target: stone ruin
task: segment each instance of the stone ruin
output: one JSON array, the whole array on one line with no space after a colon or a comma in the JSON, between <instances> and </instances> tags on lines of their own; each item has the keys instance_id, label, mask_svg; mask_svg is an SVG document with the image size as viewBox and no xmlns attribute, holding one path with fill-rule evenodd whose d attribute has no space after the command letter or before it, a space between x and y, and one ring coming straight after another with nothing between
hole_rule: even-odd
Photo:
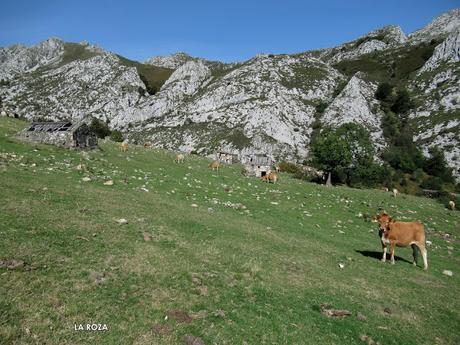
<instances>
[{"instance_id":1,"label":"stone ruin","mask_svg":"<svg viewBox=\"0 0 460 345\"><path fill-rule=\"evenodd\" d=\"M60 122L33 122L17 135L19 138L33 142L49 144L70 148L83 149L93 149L98 147L98 140L96 135L89 127L86 123L82 122L73 123L66 121Z\"/></svg>"}]
</instances>

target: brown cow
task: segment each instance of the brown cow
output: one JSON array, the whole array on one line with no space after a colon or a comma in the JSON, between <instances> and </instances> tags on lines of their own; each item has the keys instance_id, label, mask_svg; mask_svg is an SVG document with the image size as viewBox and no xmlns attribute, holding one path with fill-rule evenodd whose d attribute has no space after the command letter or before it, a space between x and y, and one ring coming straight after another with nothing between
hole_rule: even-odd
<instances>
[{"instance_id":1,"label":"brown cow","mask_svg":"<svg viewBox=\"0 0 460 345\"><path fill-rule=\"evenodd\" d=\"M176 163L183 163L185 160L185 156L182 154L177 154L175 160Z\"/></svg>"},{"instance_id":2,"label":"brown cow","mask_svg":"<svg viewBox=\"0 0 460 345\"><path fill-rule=\"evenodd\" d=\"M278 175L274 172L268 172L267 174L261 177L262 181L270 183L269 182L277 183L276 182L278 179Z\"/></svg>"},{"instance_id":3,"label":"brown cow","mask_svg":"<svg viewBox=\"0 0 460 345\"><path fill-rule=\"evenodd\" d=\"M120 144L120 148L122 152L127 152L128 150L128 144L127 142L123 142Z\"/></svg>"},{"instance_id":4,"label":"brown cow","mask_svg":"<svg viewBox=\"0 0 460 345\"><path fill-rule=\"evenodd\" d=\"M216 170L218 171L220 166L220 162L217 160L215 160L209 164L209 169L210 167L213 171Z\"/></svg>"},{"instance_id":5,"label":"brown cow","mask_svg":"<svg viewBox=\"0 0 460 345\"><path fill-rule=\"evenodd\" d=\"M387 245L390 244L391 250L391 263L395 264L394 256L395 246L402 247L412 246L413 251L414 267L417 263L417 246L422 255L424 263L424 269L428 270L427 255L427 251L425 245L425 233L423 224L419 222L401 222L393 220L389 215L384 212L377 216L377 217L379 224L379 234L381 238L383 253L382 263L386 261Z\"/></svg>"}]
</instances>

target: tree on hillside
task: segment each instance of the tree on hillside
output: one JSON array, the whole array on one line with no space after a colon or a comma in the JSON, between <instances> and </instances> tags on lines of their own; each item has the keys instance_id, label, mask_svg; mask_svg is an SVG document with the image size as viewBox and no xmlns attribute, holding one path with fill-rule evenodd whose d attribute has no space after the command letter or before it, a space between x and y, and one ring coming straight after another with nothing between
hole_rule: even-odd
<instances>
[{"instance_id":1,"label":"tree on hillside","mask_svg":"<svg viewBox=\"0 0 460 345\"><path fill-rule=\"evenodd\" d=\"M388 99L392 92L393 88L393 86L386 82L380 83L376 91L375 96L377 100L384 101L388 100Z\"/></svg>"},{"instance_id":2,"label":"tree on hillside","mask_svg":"<svg viewBox=\"0 0 460 345\"><path fill-rule=\"evenodd\" d=\"M311 147L314 165L327 172L328 176L326 186L332 186L332 174L347 183L349 183L352 174L352 170L359 167L372 166L373 162L374 149L373 149L369 134L362 126L352 123L347 123L334 130L326 130L319 134L312 143Z\"/></svg>"},{"instance_id":3,"label":"tree on hillside","mask_svg":"<svg viewBox=\"0 0 460 345\"><path fill-rule=\"evenodd\" d=\"M430 157L425 160L423 165L423 169L427 173L431 175L439 178L443 181L449 183L454 183L455 180L452 174L452 168L448 168L447 162L443 153L440 149L436 147L429 148Z\"/></svg>"},{"instance_id":4,"label":"tree on hillside","mask_svg":"<svg viewBox=\"0 0 460 345\"><path fill-rule=\"evenodd\" d=\"M99 138L103 139L111 134L111 132L107 124L104 122L96 118L93 118L89 127L93 131L94 131L98 138Z\"/></svg>"}]
</instances>

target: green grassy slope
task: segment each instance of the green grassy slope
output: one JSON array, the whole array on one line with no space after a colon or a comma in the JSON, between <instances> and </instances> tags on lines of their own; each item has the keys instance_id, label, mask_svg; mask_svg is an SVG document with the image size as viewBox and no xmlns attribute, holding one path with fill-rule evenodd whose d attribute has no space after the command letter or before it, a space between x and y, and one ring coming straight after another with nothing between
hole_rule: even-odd
<instances>
[{"instance_id":1,"label":"green grassy slope","mask_svg":"<svg viewBox=\"0 0 460 345\"><path fill-rule=\"evenodd\" d=\"M102 150L87 153L70 151L55 147L20 142L12 137L25 123L3 117L0 121L0 260L23 260L26 266L15 269L0 268L0 344L181 344L184 334L199 336L207 344L360 344L364 334L383 344L454 344L460 342L460 292L459 239L460 211L451 212L432 200L402 195L396 199L381 191L338 187L331 189L282 176L278 185L267 185L257 179L241 177L241 166L224 166L220 172L208 171L206 159L188 155L184 164L174 164L172 152L132 147L124 154L113 143L102 143ZM381 250L375 224L364 220L359 214L374 214L380 206L399 219L419 219L426 224L431 245L428 249L429 267L427 272L411 265L411 249L398 248L396 265L380 263ZM322 303L351 311L354 315L340 319L326 318L319 309ZM107 323L107 332L74 331L74 323ZM165 325L161 335L151 329L154 325ZM88 171L82 173L75 168L83 163ZM118 225L116 219L127 218L128 224ZM444 269L453 271L453 277L442 275ZM113 187L102 184L110 178L114 181ZM356 313L362 313L367 319L360 322ZM83 177L92 177L90 182L83 182Z\"/></svg>"},{"instance_id":2,"label":"green grassy slope","mask_svg":"<svg viewBox=\"0 0 460 345\"><path fill-rule=\"evenodd\" d=\"M141 63L136 61L130 60L119 55L117 55L120 60L121 64L130 67L135 67L141 79L146 86L147 90L151 95L159 91L161 87L171 75L174 71L172 69L164 68L146 64Z\"/></svg>"}]
</instances>

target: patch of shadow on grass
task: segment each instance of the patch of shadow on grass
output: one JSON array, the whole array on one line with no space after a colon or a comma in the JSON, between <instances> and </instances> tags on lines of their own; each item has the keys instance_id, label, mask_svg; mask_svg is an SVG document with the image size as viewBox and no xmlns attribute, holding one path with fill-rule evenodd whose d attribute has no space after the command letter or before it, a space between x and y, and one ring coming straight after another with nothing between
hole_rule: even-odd
<instances>
[{"instance_id":1,"label":"patch of shadow on grass","mask_svg":"<svg viewBox=\"0 0 460 345\"><path fill-rule=\"evenodd\" d=\"M364 256L369 257L376 259L381 260L382 258L383 253L379 251L368 251L356 250L354 251ZM409 263L413 263L401 257L397 256L395 256L395 261L401 261ZM387 260L391 259L390 258L390 254L387 253Z\"/></svg>"}]
</instances>

